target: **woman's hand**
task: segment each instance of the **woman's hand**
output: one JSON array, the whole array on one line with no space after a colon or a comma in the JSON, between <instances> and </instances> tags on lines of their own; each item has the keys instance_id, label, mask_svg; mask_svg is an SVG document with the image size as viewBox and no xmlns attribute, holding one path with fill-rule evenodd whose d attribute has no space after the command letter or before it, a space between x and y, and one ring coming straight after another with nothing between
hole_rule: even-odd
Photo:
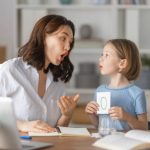
<instances>
[{"instance_id":1,"label":"woman's hand","mask_svg":"<svg viewBox=\"0 0 150 150\"><path fill-rule=\"evenodd\" d=\"M122 120L126 121L126 120L128 116L128 114L124 111L122 107L111 107L109 110L110 117L115 120Z\"/></svg>"},{"instance_id":2,"label":"woman's hand","mask_svg":"<svg viewBox=\"0 0 150 150\"><path fill-rule=\"evenodd\" d=\"M96 114L99 109L99 106L97 102L93 101L92 101L88 103L85 109L85 112L89 114Z\"/></svg>"},{"instance_id":3,"label":"woman's hand","mask_svg":"<svg viewBox=\"0 0 150 150\"><path fill-rule=\"evenodd\" d=\"M25 132L52 132L56 131L56 129L52 127L45 122L40 120L36 120L34 121L17 121L17 125L20 131Z\"/></svg>"},{"instance_id":4,"label":"woman's hand","mask_svg":"<svg viewBox=\"0 0 150 150\"><path fill-rule=\"evenodd\" d=\"M75 108L79 99L79 95L78 94L72 97L68 96L62 96L58 102L57 103L59 108L60 108L62 115L62 116L67 117L69 117L69 119L72 115L73 111Z\"/></svg>"}]
</instances>

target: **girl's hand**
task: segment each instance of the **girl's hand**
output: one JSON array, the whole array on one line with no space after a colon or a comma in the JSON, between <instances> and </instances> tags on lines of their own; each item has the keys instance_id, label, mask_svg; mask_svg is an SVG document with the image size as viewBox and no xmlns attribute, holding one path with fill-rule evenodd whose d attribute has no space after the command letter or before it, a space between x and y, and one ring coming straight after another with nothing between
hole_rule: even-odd
<instances>
[{"instance_id":1,"label":"girl's hand","mask_svg":"<svg viewBox=\"0 0 150 150\"><path fill-rule=\"evenodd\" d=\"M99 106L97 102L93 101L92 101L88 103L85 109L85 112L89 114L96 114L99 109Z\"/></svg>"},{"instance_id":2,"label":"girl's hand","mask_svg":"<svg viewBox=\"0 0 150 150\"><path fill-rule=\"evenodd\" d=\"M127 116L128 114L124 111L122 107L111 107L109 110L110 117L115 120L122 120L126 121Z\"/></svg>"},{"instance_id":3,"label":"girl's hand","mask_svg":"<svg viewBox=\"0 0 150 150\"><path fill-rule=\"evenodd\" d=\"M72 97L70 96L62 96L58 102L57 103L58 107L60 108L61 112L64 117L71 117L72 114L74 109L75 109L76 106L79 99L79 95L78 94Z\"/></svg>"},{"instance_id":4,"label":"girl's hand","mask_svg":"<svg viewBox=\"0 0 150 150\"><path fill-rule=\"evenodd\" d=\"M45 122L40 120L36 120L34 121L17 121L17 125L20 127L18 127L20 131L25 132L52 132L56 131L56 129L52 127Z\"/></svg>"}]
</instances>

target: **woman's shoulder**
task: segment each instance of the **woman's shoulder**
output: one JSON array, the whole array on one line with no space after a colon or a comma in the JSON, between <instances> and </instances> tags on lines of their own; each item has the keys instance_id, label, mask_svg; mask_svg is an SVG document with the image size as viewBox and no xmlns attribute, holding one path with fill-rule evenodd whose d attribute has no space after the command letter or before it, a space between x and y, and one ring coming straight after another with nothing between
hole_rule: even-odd
<instances>
[{"instance_id":1,"label":"woman's shoulder","mask_svg":"<svg viewBox=\"0 0 150 150\"><path fill-rule=\"evenodd\" d=\"M19 64L22 60L22 58L20 57L16 58L13 58L8 60L1 64L0 63L0 67L3 71L3 69L8 69L16 66L16 64Z\"/></svg>"}]
</instances>

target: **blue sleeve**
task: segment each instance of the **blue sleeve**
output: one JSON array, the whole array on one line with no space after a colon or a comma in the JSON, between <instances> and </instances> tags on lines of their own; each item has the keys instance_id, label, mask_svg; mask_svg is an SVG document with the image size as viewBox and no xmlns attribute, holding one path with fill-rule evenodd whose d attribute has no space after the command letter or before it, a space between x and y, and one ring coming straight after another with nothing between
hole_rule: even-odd
<instances>
[{"instance_id":1,"label":"blue sleeve","mask_svg":"<svg viewBox=\"0 0 150 150\"><path fill-rule=\"evenodd\" d=\"M146 113L147 112L146 107L146 100L144 91L138 95L136 99L135 111L137 115L140 114Z\"/></svg>"}]
</instances>

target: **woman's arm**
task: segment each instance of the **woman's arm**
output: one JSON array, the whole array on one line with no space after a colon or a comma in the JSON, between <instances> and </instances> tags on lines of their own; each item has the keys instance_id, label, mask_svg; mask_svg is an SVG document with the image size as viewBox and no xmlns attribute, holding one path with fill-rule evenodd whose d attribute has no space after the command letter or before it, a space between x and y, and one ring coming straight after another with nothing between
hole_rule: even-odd
<instances>
[{"instance_id":1,"label":"woman's arm","mask_svg":"<svg viewBox=\"0 0 150 150\"><path fill-rule=\"evenodd\" d=\"M17 120L17 127L19 131L24 132L53 132L57 130L54 128L53 128L49 125L43 121L39 120L31 121L27 121Z\"/></svg>"},{"instance_id":2,"label":"woman's arm","mask_svg":"<svg viewBox=\"0 0 150 150\"><path fill-rule=\"evenodd\" d=\"M72 116L74 110L76 106L79 99L79 95L78 94L73 97L66 96L62 96L58 102L59 103L57 103L61 111L62 115L58 121L57 124L57 126L68 126Z\"/></svg>"}]
</instances>

